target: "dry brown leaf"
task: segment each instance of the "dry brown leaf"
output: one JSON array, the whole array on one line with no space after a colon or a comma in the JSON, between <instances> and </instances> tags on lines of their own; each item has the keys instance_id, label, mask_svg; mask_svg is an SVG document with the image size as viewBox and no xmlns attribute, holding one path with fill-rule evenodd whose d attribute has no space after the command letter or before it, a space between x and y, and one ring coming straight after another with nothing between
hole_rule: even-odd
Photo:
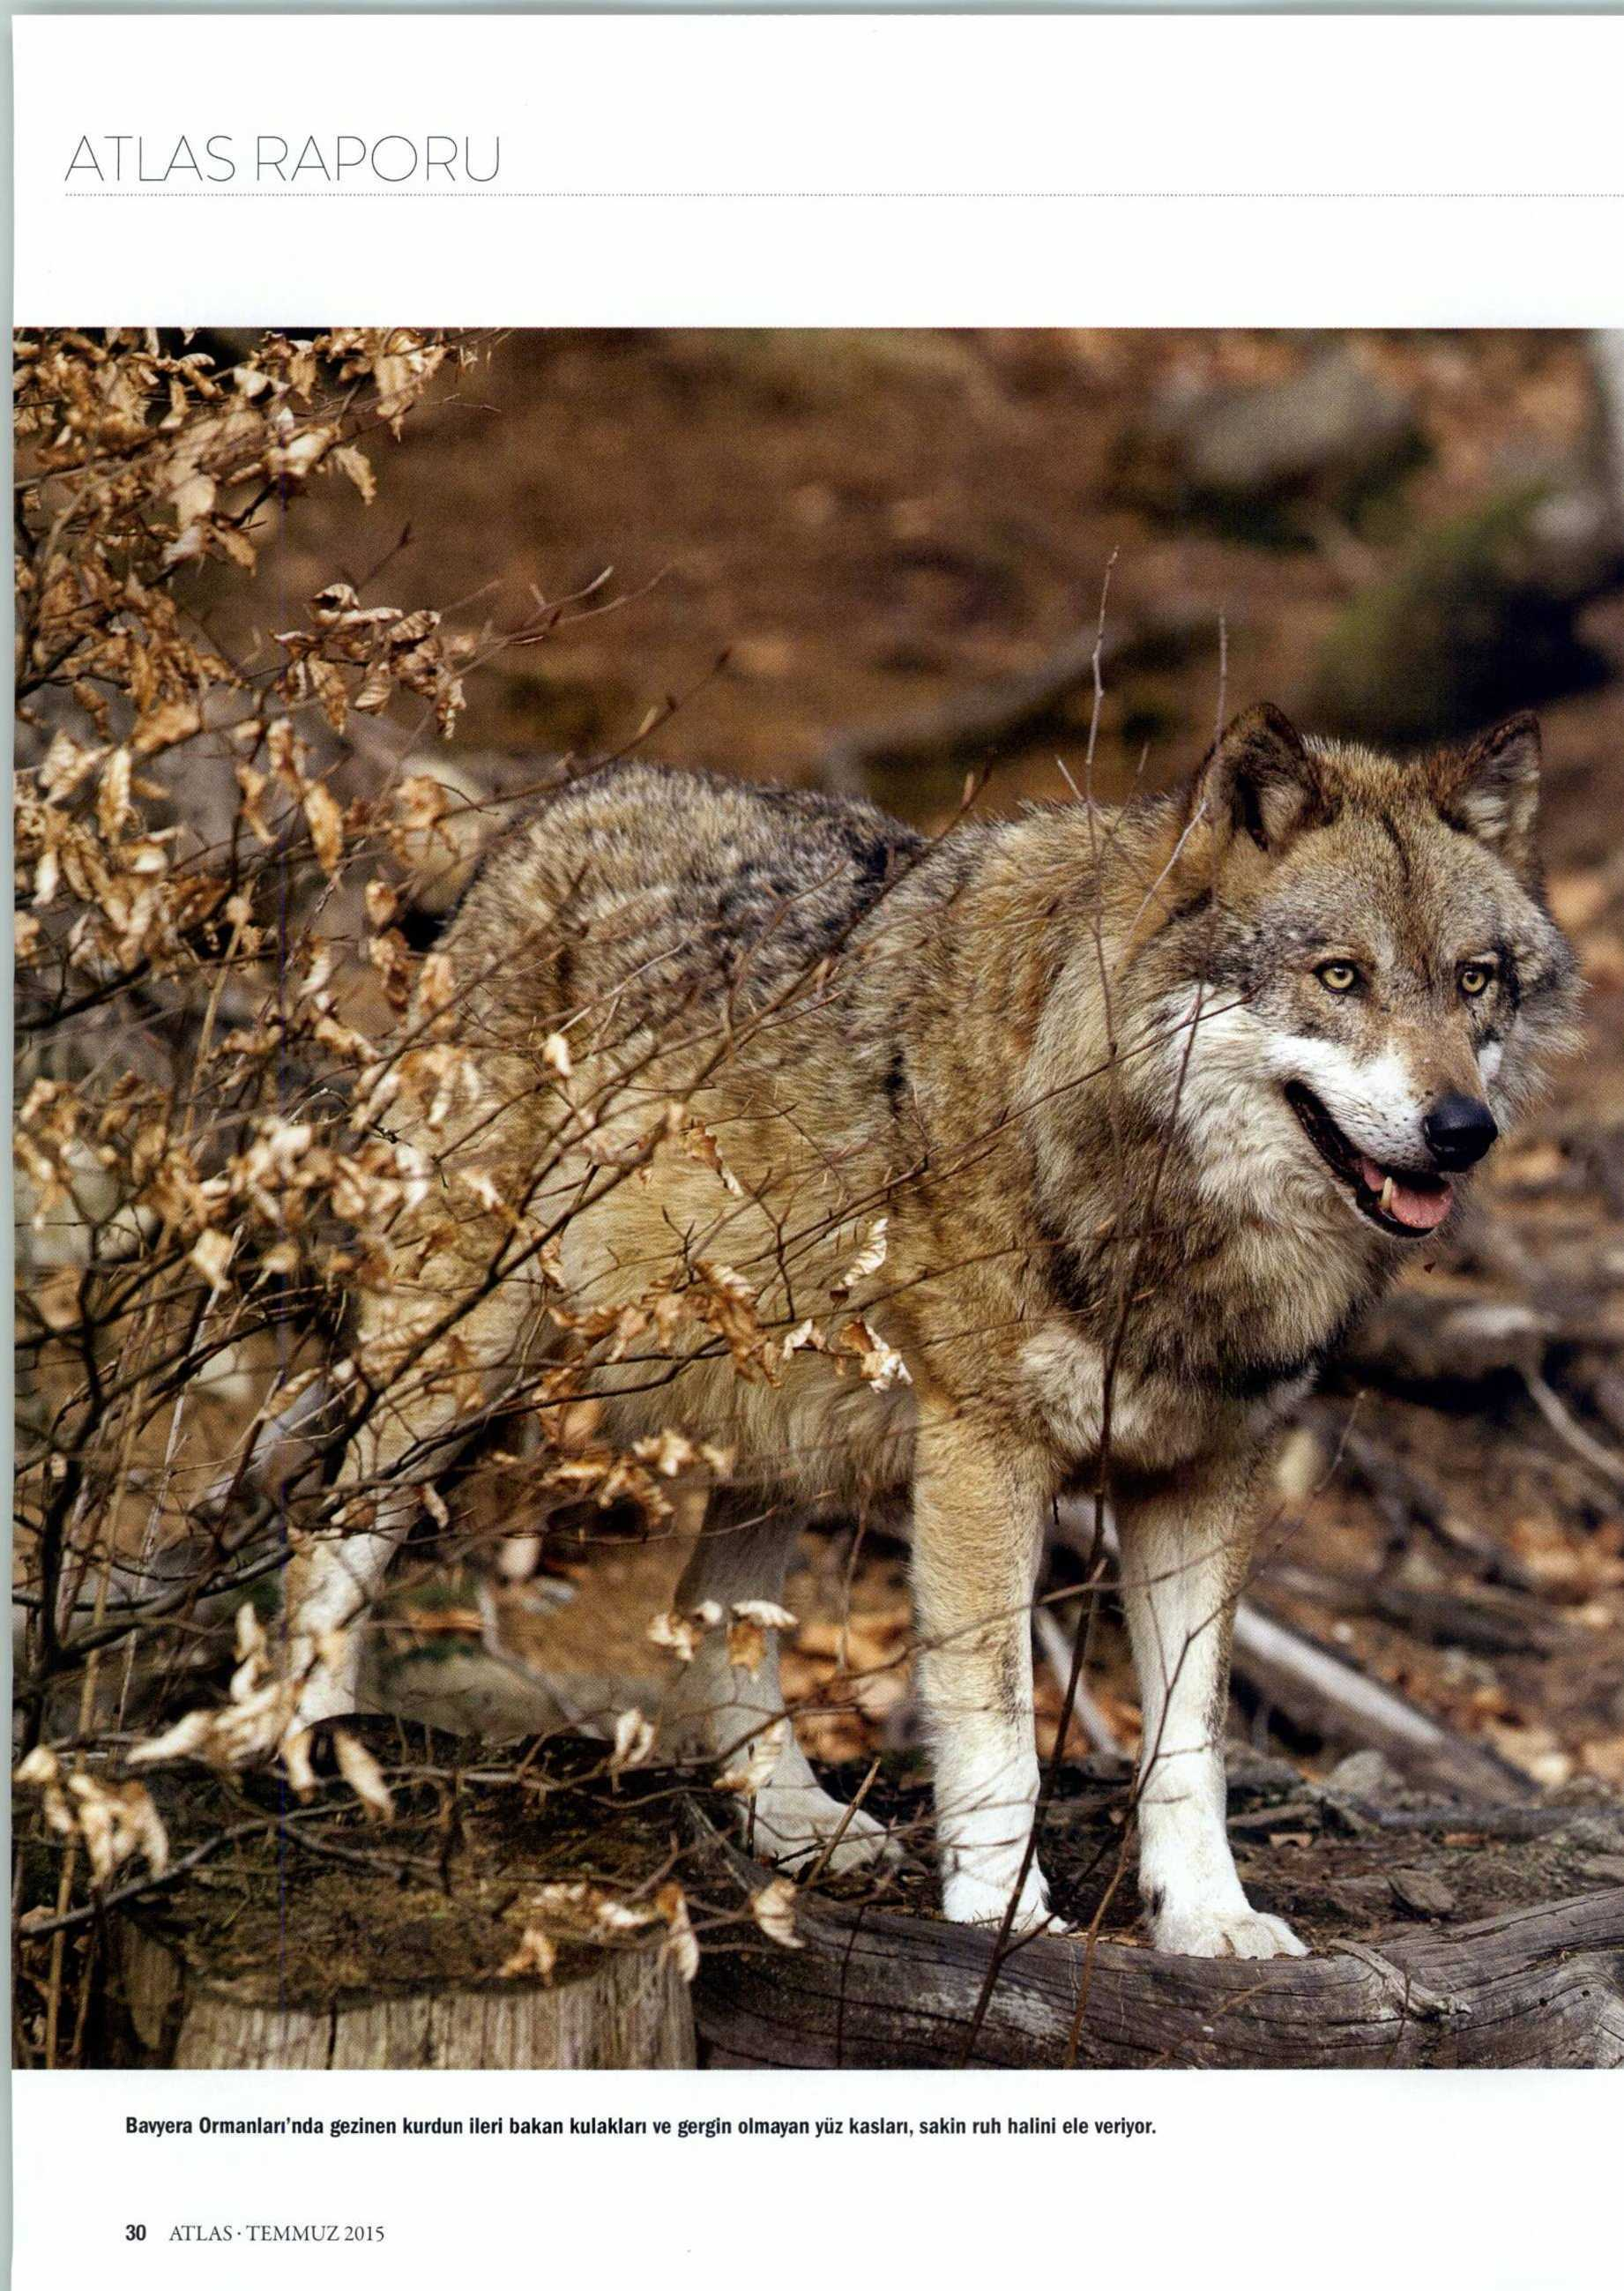
<instances>
[{"instance_id":1,"label":"dry brown leaf","mask_svg":"<svg viewBox=\"0 0 1624 2291\"><path fill-rule=\"evenodd\" d=\"M795 1950L808 1945L796 1928L797 1888L789 1877L775 1877L751 1897L752 1916L764 1934L780 1946Z\"/></svg>"},{"instance_id":2,"label":"dry brown leaf","mask_svg":"<svg viewBox=\"0 0 1624 2291\"><path fill-rule=\"evenodd\" d=\"M722 1610L716 1603L708 1601L689 1612L671 1611L655 1616L647 1626L647 1636L651 1644L671 1649L681 1662L691 1661L702 1638L722 1621Z\"/></svg>"},{"instance_id":3,"label":"dry brown leaf","mask_svg":"<svg viewBox=\"0 0 1624 2291\"><path fill-rule=\"evenodd\" d=\"M766 1600L752 1600L733 1604L727 1641L729 1662L755 1676L768 1651L768 1631L792 1629L797 1619L778 1604Z\"/></svg>"},{"instance_id":4,"label":"dry brown leaf","mask_svg":"<svg viewBox=\"0 0 1624 2291\"><path fill-rule=\"evenodd\" d=\"M370 1817L386 1824L393 1820L394 1801L377 1761L356 1735L341 1727L334 1731L334 1747L341 1774L361 1801Z\"/></svg>"},{"instance_id":5,"label":"dry brown leaf","mask_svg":"<svg viewBox=\"0 0 1624 2291\"><path fill-rule=\"evenodd\" d=\"M549 1984L557 1961L557 1946L550 1935L539 1925L527 1925L521 1934L518 1945L500 1967L501 1975L511 1979L534 1973Z\"/></svg>"}]
</instances>

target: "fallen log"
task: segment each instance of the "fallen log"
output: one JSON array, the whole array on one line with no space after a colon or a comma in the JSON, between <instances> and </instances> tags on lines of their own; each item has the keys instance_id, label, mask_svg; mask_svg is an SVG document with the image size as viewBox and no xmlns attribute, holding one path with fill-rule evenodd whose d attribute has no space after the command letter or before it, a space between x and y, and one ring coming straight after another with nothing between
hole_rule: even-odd
<instances>
[{"instance_id":1,"label":"fallen log","mask_svg":"<svg viewBox=\"0 0 1624 2291\"><path fill-rule=\"evenodd\" d=\"M1374 1945L1341 1941L1323 1956L1257 1963L1166 1957L1119 1942L1045 1936L1014 1947L1000 1963L995 1933L825 1900L802 1907L798 1951L749 1946L705 1957L695 1991L698 2030L712 2068L1308 2068L1613 2067L1624 2065L1624 1886L1440 1932L1410 1931Z\"/></svg>"},{"instance_id":2,"label":"fallen log","mask_svg":"<svg viewBox=\"0 0 1624 2291\"><path fill-rule=\"evenodd\" d=\"M1274 1590L1313 1600L1337 1612L1376 1614L1425 1643L1491 1655L1525 1652L1549 1654L1570 1635L1561 1613L1530 1596L1481 1588L1469 1592L1411 1585L1385 1574L1356 1577L1277 1559L1267 1567L1266 1580Z\"/></svg>"},{"instance_id":3,"label":"fallen log","mask_svg":"<svg viewBox=\"0 0 1624 2291\"><path fill-rule=\"evenodd\" d=\"M1401 1694L1268 1613L1254 1601L1242 1599L1236 1609L1232 1657L1234 1672L1291 1723L1334 1744L1379 1749L1410 1781L1489 1799L1512 1799L1527 1794L1527 1780L1491 1751L1448 1730ZM1094 1523L1091 1506L1073 1502L1058 1507L1060 1538L1083 1555L1093 1551ZM1113 1559L1118 1547L1108 1518L1104 1545Z\"/></svg>"},{"instance_id":4,"label":"fallen log","mask_svg":"<svg viewBox=\"0 0 1624 2291\"><path fill-rule=\"evenodd\" d=\"M1331 1742L1377 1748L1412 1781L1493 1799L1510 1799L1527 1793L1527 1780L1494 1753L1451 1732L1400 1694L1264 1612L1252 1602L1242 1601L1236 1612L1233 1657L1234 1668L1263 1699L1298 1726Z\"/></svg>"}]
</instances>

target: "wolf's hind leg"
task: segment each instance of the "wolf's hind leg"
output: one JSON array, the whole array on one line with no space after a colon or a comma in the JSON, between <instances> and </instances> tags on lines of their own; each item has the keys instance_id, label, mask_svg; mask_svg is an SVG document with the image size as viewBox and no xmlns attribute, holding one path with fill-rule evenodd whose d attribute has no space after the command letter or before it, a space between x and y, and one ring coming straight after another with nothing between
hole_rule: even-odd
<instances>
[{"instance_id":1,"label":"wolf's hind leg","mask_svg":"<svg viewBox=\"0 0 1624 2291\"><path fill-rule=\"evenodd\" d=\"M444 1275L432 1290L418 1290L406 1308L396 1301L386 1322L383 1305L373 1300L362 1310L362 1350L383 1336L399 1364L345 1451L337 1490L373 1507L366 1525L332 1531L301 1543L288 1564L286 1587L286 1676L298 1684L293 1724L296 1729L357 1710L362 1656L361 1633L394 1553L415 1515L422 1489L454 1456L468 1377L492 1396L523 1363L525 1323L533 1304L523 1281L512 1279L469 1308L457 1323L454 1362L422 1348L457 1298Z\"/></svg>"},{"instance_id":2,"label":"wolf's hind leg","mask_svg":"<svg viewBox=\"0 0 1624 2291\"><path fill-rule=\"evenodd\" d=\"M1174 1954L1260 1958L1307 1953L1283 1920L1251 1909L1236 1872L1226 1830L1226 1782L1223 1751L1234 1612L1253 1541L1249 1472L1210 1475L1202 1485L1118 1506L1123 1599L1140 1689L1144 1727L1138 1792L1139 1884L1157 1948Z\"/></svg>"},{"instance_id":3,"label":"wolf's hind leg","mask_svg":"<svg viewBox=\"0 0 1624 2291\"><path fill-rule=\"evenodd\" d=\"M703 1634L667 1695L661 1723L661 1740L668 1754L728 1764L776 1724L784 1735L776 1765L753 1798L753 1844L760 1857L792 1869L816 1862L837 1835L839 1840L824 1866L832 1871L862 1866L885 1849L886 1831L871 1816L841 1805L820 1786L784 1716L776 1631L766 1631L766 1651L755 1673L728 1660L728 1625L733 1605L746 1601L781 1603L785 1573L800 1522L794 1511L732 1491L712 1497L705 1523L675 1596L679 1610L689 1612L711 1601L721 1610L721 1622Z\"/></svg>"}]
</instances>

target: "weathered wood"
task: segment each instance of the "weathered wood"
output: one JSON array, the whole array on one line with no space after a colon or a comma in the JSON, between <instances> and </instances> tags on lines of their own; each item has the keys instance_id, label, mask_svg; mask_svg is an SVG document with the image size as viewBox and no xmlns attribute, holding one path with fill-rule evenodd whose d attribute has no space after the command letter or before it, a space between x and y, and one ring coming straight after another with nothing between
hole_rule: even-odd
<instances>
[{"instance_id":1,"label":"weathered wood","mask_svg":"<svg viewBox=\"0 0 1624 2291\"><path fill-rule=\"evenodd\" d=\"M1411 1584L1384 1572L1358 1577L1276 1559L1267 1568L1266 1581L1273 1590L1311 1600L1334 1612L1379 1615L1424 1643L1490 1655L1521 1652L1549 1653L1567 1641L1572 1627L1548 1604L1523 1595L1482 1588L1468 1592Z\"/></svg>"},{"instance_id":2,"label":"weathered wood","mask_svg":"<svg viewBox=\"0 0 1624 2291\"><path fill-rule=\"evenodd\" d=\"M182 1956L133 1920L121 1920L114 1933L114 2003L124 2027L121 2065L189 2069L562 2069L687 2068L696 2063L690 1992L669 1956L657 1947L594 1953L591 1965L550 1987L528 1976L490 1986L415 1990L340 2001L323 2010L285 2009L265 2000L263 1982L212 1983L191 1968Z\"/></svg>"},{"instance_id":3,"label":"weathered wood","mask_svg":"<svg viewBox=\"0 0 1624 2291\"><path fill-rule=\"evenodd\" d=\"M994 1933L825 1901L803 1908L800 1951L751 1948L704 1958L696 1989L697 2023L714 2067L1063 2067L1351 2068L1421 2067L1612 2067L1624 2065L1624 1886L1442 1932L1410 1931L1374 1947L1347 1941L1316 1957L1255 1963L1170 1957L1118 1943L1048 1936L1016 1947L999 1968L973 2047L968 2042L998 1944Z\"/></svg>"},{"instance_id":4,"label":"weathered wood","mask_svg":"<svg viewBox=\"0 0 1624 2291\"><path fill-rule=\"evenodd\" d=\"M1328 1741L1379 1748L1405 1775L1417 1782L1494 1798L1512 1798L1527 1791L1526 1779L1485 1747L1454 1734L1403 1696L1245 1599L1236 1610L1233 1658L1235 1672L1292 1723Z\"/></svg>"}]
</instances>

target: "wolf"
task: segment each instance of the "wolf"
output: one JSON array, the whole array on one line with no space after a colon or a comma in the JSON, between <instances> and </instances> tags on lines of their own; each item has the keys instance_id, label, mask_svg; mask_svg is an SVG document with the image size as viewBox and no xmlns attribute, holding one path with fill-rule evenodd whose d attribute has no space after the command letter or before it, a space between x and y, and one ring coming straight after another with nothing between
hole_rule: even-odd
<instances>
[{"instance_id":1,"label":"wolf","mask_svg":"<svg viewBox=\"0 0 1624 2291\"><path fill-rule=\"evenodd\" d=\"M354 1620L472 1407L546 1389L562 1322L585 1349L607 1435L623 1446L674 1427L732 1455L678 1595L702 1620L778 1597L799 1527L904 1500L945 1914L1027 1933L1051 1915L1030 1837L1037 1794L1030 1613L1041 1546L1058 1500L1079 1491L1110 1507L1144 1719L1137 1793L1139 1885L1154 1944L1168 1952L1256 1958L1303 1951L1286 1923L1250 1905L1226 1843L1223 1747L1232 1621L1280 1432L1350 1322L1437 1230L1570 1032L1573 961L1545 901L1534 840L1540 734L1532 715L1411 760L1300 732L1264 704L1231 722L1181 792L1111 810L1081 800L960 824L931 841L866 804L631 762L588 774L541 802L486 857L442 945L455 980L454 1037L478 1080L451 1134L409 1129L437 1170L433 1199L401 1225L387 1278L360 1299L358 1354L371 1391L343 1463L349 1531L308 1541L290 1571L291 1644L302 1724L354 1707ZM782 1723L775 1632L752 1668L723 1629L700 1630L661 1726L671 1748L728 1762L753 1742L778 1746L753 1803L756 1846L791 1866L834 1848L837 1868L884 1848L881 1825L829 1797Z\"/></svg>"}]
</instances>

